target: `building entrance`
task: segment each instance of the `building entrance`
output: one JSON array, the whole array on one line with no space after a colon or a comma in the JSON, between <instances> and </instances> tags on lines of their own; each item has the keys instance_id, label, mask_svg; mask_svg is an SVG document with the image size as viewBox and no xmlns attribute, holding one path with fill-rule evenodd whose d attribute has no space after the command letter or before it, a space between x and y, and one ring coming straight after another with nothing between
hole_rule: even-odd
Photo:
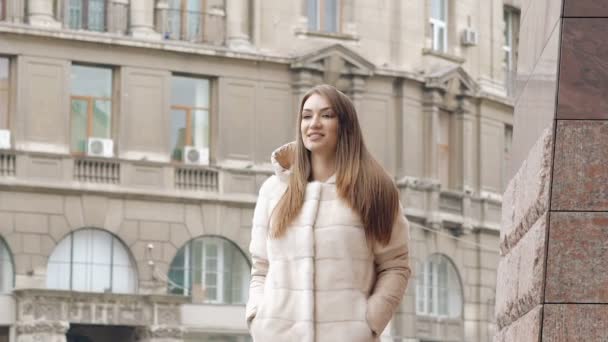
<instances>
[{"instance_id":1,"label":"building entrance","mask_svg":"<svg viewBox=\"0 0 608 342\"><path fill-rule=\"evenodd\" d=\"M67 338L67 342L115 342L119 341L124 342L135 342L135 331L134 327L116 326L88 325L76 324L71 324L66 336Z\"/></svg>"}]
</instances>

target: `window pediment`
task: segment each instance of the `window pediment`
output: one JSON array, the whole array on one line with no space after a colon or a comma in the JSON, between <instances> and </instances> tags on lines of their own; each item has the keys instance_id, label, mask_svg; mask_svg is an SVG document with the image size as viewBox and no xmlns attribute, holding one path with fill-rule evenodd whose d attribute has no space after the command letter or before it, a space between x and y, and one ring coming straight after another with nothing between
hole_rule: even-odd
<instances>
[{"instance_id":1,"label":"window pediment","mask_svg":"<svg viewBox=\"0 0 608 342\"><path fill-rule=\"evenodd\" d=\"M355 75L360 76L369 76L373 75L375 67L372 63L357 53L339 44L334 44L316 51L308 53L296 58L291 64L291 69L306 69L323 73L324 82L330 84L335 84L342 75L349 76Z\"/></svg>"}]
</instances>

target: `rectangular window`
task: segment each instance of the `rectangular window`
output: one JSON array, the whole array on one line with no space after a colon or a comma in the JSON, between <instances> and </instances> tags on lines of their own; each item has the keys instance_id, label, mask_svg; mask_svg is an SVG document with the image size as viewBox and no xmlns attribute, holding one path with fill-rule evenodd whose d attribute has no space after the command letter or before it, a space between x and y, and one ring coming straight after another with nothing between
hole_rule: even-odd
<instances>
[{"instance_id":1,"label":"rectangular window","mask_svg":"<svg viewBox=\"0 0 608 342\"><path fill-rule=\"evenodd\" d=\"M10 85L9 70L10 64L8 58L0 57L0 129L4 129L8 128L9 108L9 93Z\"/></svg>"},{"instance_id":2,"label":"rectangular window","mask_svg":"<svg viewBox=\"0 0 608 342\"><path fill-rule=\"evenodd\" d=\"M107 9L106 0L68 0L68 24L71 29L80 29L103 32L106 31L106 13Z\"/></svg>"},{"instance_id":3,"label":"rectangular window","mask_svg":"<svg viewBox=\"0 0 608 342\"><path fill-rule=\"evenodd\" d=\"M505 7L503 12L504 28L504 41L503 50L504 54L503 61L505 73L505 83L508 94L512 94L514 89L515 72L517 61L517 50L519 26L519 12L513 8Z\"/></svg>"},{"instance_id":4,"label":"rectangular window","mask_svg":"<svg viewBox=\"0 0 608 342\"><path fill-rule=\"evenodd\" d=\"M71 152L82 153L86 152L86 148L88 137L111 139L112 97L112 69L108 68L77 65L73 65L71 73Z\"/></svg>"},{"instance_id":5,"label":"rectangular window","mask_svg":"<svg viewBox=\"0 0 608 342\"><path fill-rule=\"evenodd\" d=\"M447 52L447 0L431 0L431 14L430 21L432 40L432 49L438 51L443 52Z\"/></svg>"},{"instance_id":6,"label":"rectangular window","mask_svg":"<svg viewBox=\"0 0 608 342\"><path fill-rule=\"evenodd\" d=\"M510 125L505 125L504 138L504 142L503 165L502 170L503 178L503 191L506 190L506 187L509 181L508 176L511 163L512 146L513 134L513 127Z\"/></svg>"},{"instance_id":7,"label":"rectangular window","mask_svg":"<svg viewBox=\"0 0 608 342\"><path fill-rule=\"evenodd\" d=\"M210 83L209 79L187 77L183 76L173 76L172 81L171 108L171 147L172 159L178 161L183 160L185 147L188 146L199 149L206 150L208 155L210 138L210 123L209 119L210 101Z\"/></svg>"},{"instance_id":8,"label":"rectangular window","mask_svg":"<svg viewBox=\"0 0 608 342\"><path fill-rule=\"evenodd\" d=\"M340 32L341 12L340 0L307 0L307 6L308 28L312 31L318 31L334 33Z\"/></svg>"},{"instance_id":9,"label":"rectangular window","mask_svg":"<svg viewBox=\"0 0 608 342\"><path fill-rule=\"evenodd\" d=\"M167 39L194 41L198 42L203 41L203 27L205 16L205 2L201 0L170 0L167 19L168 20L167 25L168 32L165 34Z\"/></svg>"},{"instance_id":10,"label":"rectangular window","mask_svg":"<svg viewBox=\"0 0 608 342\"><path fill-rule=\"evenodd\" d=\"M7 0L0 0L0 21L5 20L6 20L7 6Z\"/></svg>"}]
</instances>

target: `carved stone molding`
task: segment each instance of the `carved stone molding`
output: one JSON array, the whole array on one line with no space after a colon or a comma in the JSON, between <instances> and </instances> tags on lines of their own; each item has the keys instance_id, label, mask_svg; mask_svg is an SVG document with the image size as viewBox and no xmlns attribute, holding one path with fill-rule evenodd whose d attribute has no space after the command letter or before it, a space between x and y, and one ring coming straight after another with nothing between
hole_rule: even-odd
<instances>
[{"instance_id":1,"label":"carved stone molding","mask_svg":"<svg viewBox=\"0 0 608 342\"><path fill-rule=\"evenodd\" d=\"M17 335L47 334L52 334L65 335L68 330L70 326L69 322L63 321L35 321L33 322L19 322L15 324Z\"/></svg>"}]
</instances>

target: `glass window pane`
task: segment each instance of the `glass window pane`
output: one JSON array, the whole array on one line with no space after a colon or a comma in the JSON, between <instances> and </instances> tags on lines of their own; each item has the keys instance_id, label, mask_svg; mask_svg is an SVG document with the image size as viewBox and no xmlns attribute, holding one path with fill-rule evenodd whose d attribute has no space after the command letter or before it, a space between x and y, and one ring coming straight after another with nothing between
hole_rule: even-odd
<instances>
[{"instance_id":1,"label":"glass window pane","mask_svg":"<svg viewBox=\"0 0 608 342\"><path fill-rule=\"evenodd\" d=\"M10 292L13 286L13 270L12 261L7 247L4 242L0 238L0 293L5 293Z\"/></svg>"},{"instance_id":2,"label":"glass window pane","mask_svg":"<svg viewBox=\"0 0 608 342\"><path fill-rule=\"evenodd\" d=\"M327 32L338 32L339 25L338 24L339 11L338 6L338 0L323 0L324 6L324 25L323 30Z\"/></svg>"},{"instance_id":3,"label":"glass window pane","mask_svg":"<svg viewBox=\"0 0 608 342\"><path fill-rule=\"evenodd\" d=\"M71 147L72 151L77 152L85 152L86 150L87 131L88 101L79 99L72 99L71 104Z\"/></svg>"},{"instance_id":4,"label":"glass window pane","mask_svg":"<svg viewBox=\"0 0 608 342\"><path fill-rule=\"evenodd\" d=\"M438 20L445 21L446 17L445 18L446 8L446 1L444 0L432 0L431 5L431 17Z\"/></svg>"},{"instance_id":5,"label":"glass window pane","mask_svg":"<svg viewBox=\"0 0 608 342\"><path fill-rule=\"evenodd\" d=\"M106 68L94 67L78 65L72 65L71 82L71 94L73 95L86 96L110 99L112 92L112 69Z\"/></svg>"},{"instance_id":6,"label":"glass window pane","mask_svg":"<svg viewBox=\"0 0 608 342\"><path fill-rule=\"evenodd\" d=\"M185 110L173 109L171 117L171 142L172 160L183 160L183 147L186 146L187 122L187 115Z\"/></svg>"},{"instance_id":7,"label":"glass window pane","mask_svg":"<svg viewBox=\"0 0 608 342\"><path fill-rule=\"evenodd\" d=\"M82 29L83 4L83 0L70 0L68 12L69 12L69 27L73 29Z\"/></svg>"},{"instance_id":8,"label":"glass window pane","mask_svg":"<svg viewBox=\"0 0 608 342\"><path fill-rule=\"evenodd\" d=\"M88 29L95 31L105 31L105 15L106 11L105 6L105 0L88 0Z\"/></svg>"},{"instance_id":9,"label":"glass window pane","mask_svg":"<svg viewBox=\"0 0 608 342\"><path fill-rule=\"evenodd\" d=\"M9 87L9 58L0 58L0 129L6 128L8 123Z\"/></svg>"},{"instance_id":10,"label":"glass window pane","mask_svg":"<svg viewBox=\"0 0 608 342\"><path fill-rule=\"evenodd\" d=\"M233 244L225 239L212 237L194 239L191 244L194 248L193 254L196 261L197 265L193 271L193 277L199 281L196 283L202 285L206 290L206 301L217 302L228 304L244 304L247 300L251 267L241 251ZM169 273L172 278L179 274L178 266L180 262L175 262L182 257L178 254L173 260Z\"/></svg>"},{"instance_id":11,"label":"glass window pane","mask_svg":"<svg viewBox=\"0 0 608 342\"><path fill-rule=\"evenodd\" d=\"M46 287L52 289L70 289L71 269L71 235L68 235L67 237L60 241L49 258L47 268Z\"/></svg>"},{"instance_id":12,"label":"glass window pane","mask_svg":"<svg viewBox=\"0 0 608 342\"><path fill-rule=\"evenodd\" d=\"M307 8L308 26L309 30L315 31L319 29L318 6L318 1L320 0L308 0L307 3Z\"/></svg>"},{"instance_id":13,"label":"glass window pane","mask_svg":"<svg viewBox=\"0 0 608 342\"><path fill-rule=\"evenodd\" d=\"M202 109L209 109L209 80L196 78L178 76L174 76L172 80L172 90L171 105L185 106Z\"/></svg>"},{"instance_id":14,"label":"glass window pane","mask_svg":"<svg viewBox=\"0 0 608 342\"><path fill-rule=\"evenodd\" d=\"M103 100L98 100L94 101L93 114L93 137L104 138L111 138L111 101Z\"/></svg>"},{"instance_id":15,"label":"glass window pane","mask_svg":"<svg viewBox=\"0 0 608 342\"><path fill-rule=\"evenodd\" d=\"M209 134L210 130L209 125L209 112L205 110L193 110L192 127L193 130L192 135L192 142L195 147L202 148L209 148Z\"/></svg>"}]
</instances>

